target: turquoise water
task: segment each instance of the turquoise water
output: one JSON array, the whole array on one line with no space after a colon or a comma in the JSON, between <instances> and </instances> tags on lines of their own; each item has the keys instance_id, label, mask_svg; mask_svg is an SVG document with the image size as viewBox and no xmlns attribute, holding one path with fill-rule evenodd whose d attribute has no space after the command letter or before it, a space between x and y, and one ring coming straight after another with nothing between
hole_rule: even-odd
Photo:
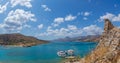
<instances>
[{"instance_id":1,"label":"turquoise water","mask_svg":"<svg viewBox=\"0 0 120 63\"><path fill-rule=\"evenodd\" d=\"M97 43L91 42L51 42L51 43L39 45L30 47L6 47L0 46L0 62L5 63L58 63L63 59L59 57L58 57L56 53L58 52L56 51L64 50L73 49L75 51L75 55L81 56L82 57L86 55L87 54L96 47Z\"/></svg>"}]
</instances>

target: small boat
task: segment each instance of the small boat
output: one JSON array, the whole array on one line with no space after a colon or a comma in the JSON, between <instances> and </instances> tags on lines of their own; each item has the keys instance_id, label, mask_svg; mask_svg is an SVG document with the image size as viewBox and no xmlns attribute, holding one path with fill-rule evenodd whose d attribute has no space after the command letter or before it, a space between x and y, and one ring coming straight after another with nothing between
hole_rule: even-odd
<instances>
[{"instance_id":1,"label":"small boat","mask_svg":"<svg viewBox=\"0 0 120 63\"><path fill-rule=\"evenodd\" d=\"M74 54L74 50L70 49L71 50L67 50L67 54L70 56L73 56Z\"/></svg>"},{"instance_id":2,"label":"small boat","mask_svg":"<svg viewBox=\"0 0 120 63\"><path fill-rule=\"evenodd\" d=\"M70 56L74 56L74 50L70 49L69 50L63 51L58 51L57 54L59 57L65 57L63 58Z\"/></svg>"},{"instance_id":3,"label":"small boat","mask_svg":"<svg viewBox=\"0 0 120 63\"><path fill-rule=\"evenodd\" d=\"M58 50L57 55L61 57L66 57L67 55L65 51L59 51Z\"/></svg>"}]
</instances>

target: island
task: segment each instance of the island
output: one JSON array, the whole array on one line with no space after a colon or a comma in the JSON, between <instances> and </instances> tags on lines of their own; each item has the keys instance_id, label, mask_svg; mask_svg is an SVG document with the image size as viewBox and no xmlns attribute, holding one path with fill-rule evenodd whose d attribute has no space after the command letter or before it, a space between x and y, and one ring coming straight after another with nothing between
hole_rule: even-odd
<instances>
[{"instance_id":1,"label":"island","mask_svg":"<svg viewBox=\"0 0 120 63\"><path fill-rule=\"evenodd\" d=\"M24 47L28 47L40 44L48 43L48 41L42 40L36 38L31 36L27 36L17 33L13 33L11 34L0 34L0 45L5 46L17 46Z\"/></svg>"}]
</instances>

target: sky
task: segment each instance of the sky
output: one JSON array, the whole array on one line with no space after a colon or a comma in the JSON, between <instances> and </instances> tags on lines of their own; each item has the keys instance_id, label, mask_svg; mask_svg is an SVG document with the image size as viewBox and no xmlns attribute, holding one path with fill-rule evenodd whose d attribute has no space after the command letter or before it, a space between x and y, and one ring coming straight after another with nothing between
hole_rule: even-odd
<instances>
[{"instance_id":1,"label":"sky","mask_svg":"<svg viewBox=\"0 0 120 63\"><path fill-rule=\"evenodd\" d=\"M32 36L36 37L40 39L47 40L51 40L59 38L70 37L74 37L88 35L97 35L102 33L103 31L104 23L104 19L106 18L110 19L113 24L118 27L120 27L120 0L0 0L0 34L16 33L20 33L28 36Z\"/></svg>"}]
</instances>

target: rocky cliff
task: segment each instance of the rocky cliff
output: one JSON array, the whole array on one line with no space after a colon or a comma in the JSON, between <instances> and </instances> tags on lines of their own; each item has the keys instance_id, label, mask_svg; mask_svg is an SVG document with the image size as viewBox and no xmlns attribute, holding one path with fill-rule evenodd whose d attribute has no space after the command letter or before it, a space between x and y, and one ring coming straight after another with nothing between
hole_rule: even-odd
<instances>
[{"instance_id":1,"label":"rocky cliff","mask_svg":"<svg viewBox=\"0 0 120 63\"><path fill-rule=\"evenodd\" d=\"M31 46L39 44L47 43L47 41L37 39L37 38L29 36L25 36L21 34L16 33L14 34L0 34L0 45L8 45L21 46L26 47L24 46L28 47L26 46Z\"/></svg>"},{"instance_id":2,"label":"rocky cliff","mask_svg":"<svg viewBox=\"0 0 120 63\"><path fill-rule=\"evenodd\" d=\"M105 22L104 31L100 39L100 41L98 45L94 51L93 51L89 54L87 55L89 56L84 57L86 58L81 59L80 63L120 63L120 29L116 27L113 26L111 22L107 19L105 19Z\"/></svg>"}]
</instances>

